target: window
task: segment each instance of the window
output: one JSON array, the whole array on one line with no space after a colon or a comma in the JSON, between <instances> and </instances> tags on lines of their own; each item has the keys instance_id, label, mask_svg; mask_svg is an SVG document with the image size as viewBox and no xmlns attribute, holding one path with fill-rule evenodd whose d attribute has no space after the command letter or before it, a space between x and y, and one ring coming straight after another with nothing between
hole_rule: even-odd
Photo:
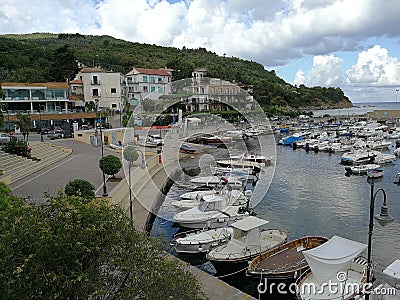
<instances>
[{"instance_id":1,"label":"window","mask_svg":"<svg viewBox=\"0 0 400 300\"><path fill-rule=\"evenodd\" d=\"M117 88L111 88L111 93L115 94L117 92L116 89Z\"/></svg>"},{"instance_id":2,"label":"window","mask_svg":"<svg viewBox=\"0 0 400 300\"><path fill-rule=\"evenodd\" d=\"M112 108L116 108L117 106L117 104L116 103L112 103Z\"/></svg>"},{"instance_id":3,"label":"window","mask_svg":"<svg viewBox=\"0 0 400 300\"><path fill-rule=\"evenodd\" d=\"M148 79L147 75L143 75L143 82L148 82Z\"/></svg>"},{"instance_id":4,"label":"window","mask_svg":"<svg viewBox=\"0 0 400 300\"><path fill-rule=\"evenodd\" d=\"M94 75L93 74L92 80L93 78L93 84L99 84L98 76Z\"/></svg>"},{"instance_id":5,"label":"window","mask_svg":"<svg viewBox=\"0 0 400 300\"><path fill-rule=\"evenodd\" d=\"M146 86L143 87L143 92L148 92L148 87Z\"/></svg>"},{"instance_id":6,"label":"window","mask_svg":"<svg viewBox=\"0 0 400 300\"><path fill-rule=\"evenodd\" d=\"M155 82L155 78L156 77L152 76L150 78L151 83L155 83L156 81Z\"/></svg>"},{"instance_id":7,"label":"window","mask_svg":"<svg viewBox=\"0 0 400 300\"><path fill-rule=\"evenodd\" d=\"M162 79L162 77L158 77L158 81L160 84L163 80Z\"/></svg>"},{"instance_id":8,"label":"window","mask_svg":"<svg viewBox=\"0 0 400 300\"><path fill-rule=\"evenodd\" d=\"M158 93L162 93L163 92L162 87L158 87Z\"/></svg>"},{"instance_id":9,"label":"window","mask_svg":"<svg viewBox=\"0 0 400 300\"><path fill-rule=\"evenodd\" d=\"M151 86L151 92L155 92L155 86Z\"/></svg>"},{"instance_id":10,"label":"window","mask_svg":"<svg viewBox=\"0 0 400 300\"><path fill-rule=\"evenodd\" d=\"M99 96L99 90L97 89L92 89L92 96Z\"/></svg>"}]
</instances>

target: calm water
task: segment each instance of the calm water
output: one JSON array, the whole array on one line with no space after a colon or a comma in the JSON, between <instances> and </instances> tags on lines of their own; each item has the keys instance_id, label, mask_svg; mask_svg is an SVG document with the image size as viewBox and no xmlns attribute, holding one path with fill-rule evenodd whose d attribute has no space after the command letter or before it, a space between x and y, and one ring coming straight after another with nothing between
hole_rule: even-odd
<instances>
[{"instance_id":1,"label":"calm water","mask_svg":"<svg viewBox=\"0 0 400 300\"><path fill-rule=\"evenodd\" d=\"M276 166L274 175L269 189L261 201L255 208L257 216L270 221L270 228L282 228L288 232L290 240L307 235L320 235L330 237L337 235L361 242L367 243L368 233L370 193L370 186L367 182L366 176L357 176L345 177L344 166L340 164L340 154L316 153L311 152L307 154L302 148L294 151L289 147L276 146ZM384 166L384 177L381 182L375 184L375 191L379 188L384 188L388 198L389 212L397 220L384 227L374 221L373 242L373 258L377 265L375 271L379 281L386 279L381 274L382 270L400 256L400 186L394 183L396 173L400 171L399 162L397 161L392 165ZM162 208L153 228L152 235L162 235L169 240L179 229L172 222L168 221L176 211L166 200ZM168 196L177 199L178 195L191 189L187 184L188 176L183 174L179 183L173 186ZM248 287L243 278L223 278L228 282L247 292ZM210 263L203 263L202 258L191 262L211 274L215 273ZM274 136L259 136L260 143L268 144L270 148L275 146ZM376 196L375 213L379 213L383 198L381 193ZM250 141L249 148L257 149L257 143ZM218 153L214 156L223 156L224 152ZM394 146L388 151L393 152Z\"/></svg>"}]
</instances>

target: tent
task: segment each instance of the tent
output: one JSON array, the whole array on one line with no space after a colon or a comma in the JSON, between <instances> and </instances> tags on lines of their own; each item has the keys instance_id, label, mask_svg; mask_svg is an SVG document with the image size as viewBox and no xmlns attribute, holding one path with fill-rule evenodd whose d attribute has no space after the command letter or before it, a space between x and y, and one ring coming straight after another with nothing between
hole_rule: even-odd
<instances>
[{"instance_id":1,"label":"tent","mask_svg":"<svg viewBox=\"0 0 400 300\"><path fill-rule=\"evenodd\" d=\"M367 248L366 244L361 243L337 236L333 236L329 241L315 248L309 250L303 251L303 253L310 267L315 279L318 284L327 283L331 280L335 280L338 271L339 271L343 268L363 251Z\"/></svg>"}]
</instances>

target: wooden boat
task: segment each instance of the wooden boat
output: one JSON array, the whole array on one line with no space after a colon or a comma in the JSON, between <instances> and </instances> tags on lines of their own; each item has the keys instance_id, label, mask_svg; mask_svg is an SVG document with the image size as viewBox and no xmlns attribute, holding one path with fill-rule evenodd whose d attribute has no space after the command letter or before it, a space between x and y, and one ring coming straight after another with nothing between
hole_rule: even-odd
<instances>
[{"instance_id":1,"label":"wooden boat","mask_svg":"<svg viewBox=\"0 0 400 300\"><path fill-rule=\"evenodd\" d=\"M296 283L298 288L296 296L298 300L320 299L331 300L335 299L350 300L355 298L365 286L367 274L367 259L360 255L367 247L368 245L337 236L334 236L328 241L314 248L302 252L310 268L308 269L297 278ZM338 287L344 283L346 284L346 288L338 290L333 294L331 288L325 288L329 285ZM312 289L307 289L311 286L315 287ZM370 274L372 279L372 269ZM317 295L315 291L319 291Z\"/></svg>"},{"instance_id":2,"label":"wooden boat","mask_svg":"<svg viewBox=\"0 0 400 300\"><path fill-rule=\"evenodd\" d=\"M263 278L283 280L292 280L294 279L308 268L308 265L301 251L314 248L326 242L329 239L319 236L307 236L289 242L280 246L267 251L252 260L246 272L246 275L257 278Z\"/></svg>"},{"instance_id":3,"label":"wooden boat","mask_svg":"<svg viewBox=\"0 0 400 300\"><path fill-rule=\"evenodd\" d=\"M263 252L278 246L286 242L288 235L285 231L278 229L274 229L262 230L260 227L268 223L268 221L252 216L251 215L230 225L235 229L231 240L227 243L213 248L206 254L206 258L212 263L218 274L229 274L239 272L244 272L247 268L249 259L251 260Z\"/></svg>"}]
</instances>

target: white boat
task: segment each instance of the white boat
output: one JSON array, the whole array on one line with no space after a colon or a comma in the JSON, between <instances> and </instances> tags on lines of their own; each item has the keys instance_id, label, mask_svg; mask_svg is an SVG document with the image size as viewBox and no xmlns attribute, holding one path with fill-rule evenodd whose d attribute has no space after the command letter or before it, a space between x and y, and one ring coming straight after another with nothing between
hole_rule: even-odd
<instances>
[{"instance_id":1,"label":"white boat","mask_svg":"<svg viewBox=\"0 0 400 300\"><path fill-rule=\"evenodd\" d=\"M261 167L262 167L259 163L255 162L247 161L243 161L237 160L230 159L226 160L220 160L216 161L217 164L222 167L238 168L242 168L246 169L250 168L254 170L257 174L258 173L261 171Z\"/></svg>"},{"instance_id":2,"label":"white boat","mask_svg":"<svg viewBox=\"0 0 400 300\"><path fill-rule=\"evenodd\" d=\"M271 164L272 160L272 158L267 158L266 156L262 155L257 155L245 153L241 155L233 155L230 157L232 160L247 161L256 162L262 164L260 165Z\"/></svg>"},{"instance_id":3,"label":"white boat","mask_svg":"<svg viewBox=\"0 0 400 300\"><path fill-rule=\"evenodd\" d=\"M209 176L202 176L190 179L190 182L200 187L204 186L213 188L224 183L224 182L234 189L241 189L243 186L243 181L241 181L238 177L230 175L231 176L220 176L213 175ZM224 180L226 179L227 181Z\"/></svg>"},{"instance_id":4,"label":"white boat","mask_svg":"<svg viewBox=\"0 0 400 300\"><path fill-rule=\"evenodd\" d=\"M245 205L251 197L251 191L246 191L246 193L236 190L230 190L232 191L226 190L217 190L205 191L189 192L193 194L188 195L184 195L184 197L192 197L197 194L194 198L177 200L171 202L171 205L177 208L182 209L187 209L192 208L198 206L200 202L204 201L203 197L207 195L219 195L225 198L226 203L233 205Z\"/></svg>"},{"instance_id":5,"label":"white boat","mask_svg":"<svg viewBox=\"0 0 400 300\"><path fill-rule=\"evenodd\" d=\"M368 245L337 236L333 236L330 240L315 248L308 250L302 252L310 268L297 279L297 299L309 300L310 299L339 299L348 300L352 299L360 293L365 286L367 274L367 260L360 255L367 247ZM337 287L334 293L327 285Z\"/></svg>"},{"instance_id":6,"label":"white boat","mask_svg":"<svg viewBox=\"0 0 400 300\"><path fill-rule=\"evenodd\" d=\"M285 231L278 229L261 230L261 227L268 223L268 221L252 216L247 217L230 225L235 229L231 240L227 243L213 248L206 254L206 258L212 263L218 274L227 274L246 270L248 266L248 262L263 252L273 248L279 246L287 241L288 235Z\"/></svg>"},{"instance_id":7,"label":"white boat","mask_svg":"<svg viewBox=\"0 0 400 300\"><path fill-rule=\"evenodd\" d=\"M394 150L393 154L397 157L399 157L400 155L400 148L398 148Z\"/></svg>"},{"instance_id":8,"label":"white boat","mask_svg":"<svg viewBox=\"0 0 400 300\"><path fill-rule=\"evenodd\" d=\"M367 150L361 149L359 150L354 150L350 152L344 153L341 157L341 163L347 165L351 165L364 164L373 163L375 160L375 158L380 152L372 150Z\"/></svg>"},{"instance_id":9,"label":"white boat","mask_svg":"<svg viewBox=\"0 0 400 300\"><path fill-rule=\"evenodd\" d=\"M258 178L253 169L247 168L239 168L219 167L213 167L212 165L211 170L214 175L221 176L225 176L232 175L238 178L239 180L244 181L256 181Z\"/></svg>"},{"instance_id":10,"label":"white boat","mask_svg":"<svg viewBox=\"0 0 400 300\"><path fill-rule=\"evenodd\" d=\"M222 228L207 229L191 231L180 233L174 236L173 240L170 243L171 247L172 245L178 253L188 253L193 254L207 252L209 251L211 247L215 247L230 240L233 233L233 227L220 227Z\"/></svg>"},{"instance_id":11,"label":"white boat","mask_svg":"<svg viewBox=\"0 0 400 300\"><path fill-rule=\"evenodd\" d=\"M382 167L378 164L366 164L364 165L360 165L350 166L345 168L346 172L351 174L364 175L370 170L381 168Z\"/></svg>"},{"instance_id":12,"label":"white boat","mask_svg":"<svg viewBox=\"0 0 400 300\"><path fill-rule=\"evenodd\" d=\"M375 158L374 157L374 162L380 164L387 164L392 163L396 160L396 156L392 154L386 154L379 152L377 152Z\"/></svg>"},{"instance_id":13,"label":"white boat","mask_svg":"<svg viewBox=\"0 0 400 300\"><path fill-rule=\"evenodd\" d=\"M384 174L383 168L379 167L380 168L376 168L368 170L367 173L368 178L378 178L383 177L383 172Z\"/></svg>"},{"instance_id":14,"label":"white boat","mask_svg":"<svg viewBox=\"0 0 400 300\"><path fill-rule=\"evenodd\" d=\"M207 195L202 197L204 201L201 201L198 206L178 213L174 215L173 220L181 226L187 228L199 229L207 227L211 228L224 227L228 222L228 225L238 220L240 220L252 214L252 212L249 208L249 202L247 202L246 206L231 205L226 203L226 199L219 195Z\"/></svg>"}]
</instances>

